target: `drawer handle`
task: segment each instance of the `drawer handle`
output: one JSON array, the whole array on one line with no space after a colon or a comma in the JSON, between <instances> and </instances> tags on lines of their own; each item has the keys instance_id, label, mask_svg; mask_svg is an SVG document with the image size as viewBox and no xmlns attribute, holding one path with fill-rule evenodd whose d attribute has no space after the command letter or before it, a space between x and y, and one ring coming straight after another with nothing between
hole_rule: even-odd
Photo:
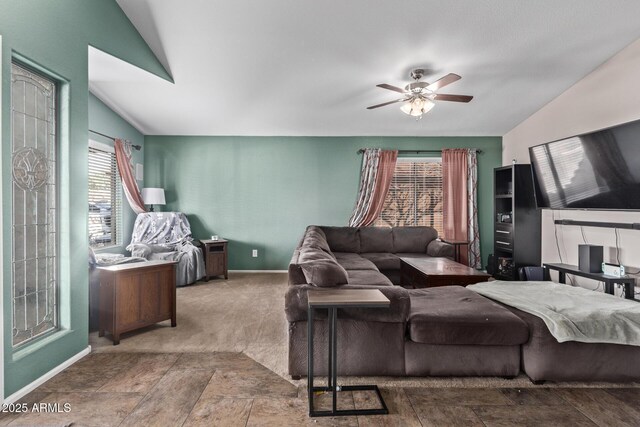
<instances>
[{"instance_id":1,"label":"drawer handle","mask_svg":"<svg viewBox=\"0 0 640 427\"><path fill-rule=\"evenodd\" d=\"M496 243L508 246L512 245L508 242L500 241L496 241Z\"/></svg>"},{"instance_id":2,"label":"drawer handle","mask_svg":"<svg viewBox=\"0 0 640 427\"><path fill-rule=\"evenodd\" d=\"M497 230L495 231L498 233L507 234L511 234L510 233L509 231Z\"/></svg>"}]
</instances>

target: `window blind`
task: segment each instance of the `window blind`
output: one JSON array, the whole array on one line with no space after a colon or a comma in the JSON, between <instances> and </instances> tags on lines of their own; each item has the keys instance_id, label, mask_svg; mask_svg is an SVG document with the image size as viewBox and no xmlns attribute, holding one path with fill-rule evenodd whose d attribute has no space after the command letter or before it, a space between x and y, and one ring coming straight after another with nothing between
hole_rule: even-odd
<instances>
[{"instance_id":1,"label":"window blind","mask_svg":"<svg viewBox=\"0 0 640 427\"><path fill-rule=\"evenodd\" d=\"M442 201L442 164L440 158L426 158L422 159L408 158L398 158L392 180L381 215L374 225L379 226L411 226L416 225L434 227L441 235L443 226Z\"/></svg>"},{"instance_id":2,"label":"window blind","mask_svg":"<svg viewBox=\"0 0 640 427\"><path fill-rule=\"evenodd\" d=\"M89 233L89 240L90 246L95 248L111 246L121 244L122 240L122 188L119 174L117 170L115 155L112 147L91 143L89 147L88 168Z\"/></svg>"}]
</instances>

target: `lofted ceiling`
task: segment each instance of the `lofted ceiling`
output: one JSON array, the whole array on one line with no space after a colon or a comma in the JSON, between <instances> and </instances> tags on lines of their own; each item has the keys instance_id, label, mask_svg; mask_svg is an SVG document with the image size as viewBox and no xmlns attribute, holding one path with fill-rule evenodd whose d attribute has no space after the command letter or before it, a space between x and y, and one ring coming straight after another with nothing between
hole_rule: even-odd
<instances>
[{"instance_id":1,"label":"lofted ceiling","mask_svg":"<svg viewBox=\"0 0 640 427\"><path fill-rule=\"evenodd\" d=\"M145 134L164 135L303 135L307 136L360 135L392 136L503 135L640 36L640 3L636 0L605 1L597 0L405 0L401 1L367 0L254 0L116 0L173 78L175 84L159 78L94 49L89 50L89 78L91 91ZM398 98L394 92L374 87L381 82L403 87L410 80L409 71L417 66L428 69L424 81L433 81L452 71L463 78L439 92L474 95L470 104L441 102L419 122L399 111L399 104L369 111L365 107Z\"/></svg>"}]
</instances>

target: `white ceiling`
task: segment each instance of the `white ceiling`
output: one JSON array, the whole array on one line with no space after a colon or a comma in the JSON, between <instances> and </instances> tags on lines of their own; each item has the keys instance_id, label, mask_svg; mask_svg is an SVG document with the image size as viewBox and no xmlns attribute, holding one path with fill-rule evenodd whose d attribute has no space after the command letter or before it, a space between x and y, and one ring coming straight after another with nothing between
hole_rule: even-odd
<instances>
[{"instance_id":1,"label":"white ceiling","mask_svg":"<svg viewBox=\"0 0 640 427\"><path fill-rule=\"evenodd\" d=\"M90 50L90 90L145 134L184 135L366 135L393 136L502 135L640 36L640 1L632 0L611 2L598 0L405 0L401 1L367 0L227 0L116 0L175 80L174 85L96 50ZM432 81L452 71L463 77L440 92L475 95L470 104L441 102L419 122L400 112L399 104L369 111L365 107L397 98L395 93L374 87L378 82L401 86L409 82L409 70L419 66L431 70L424 80Z\"/></svg>"}]
</instances>

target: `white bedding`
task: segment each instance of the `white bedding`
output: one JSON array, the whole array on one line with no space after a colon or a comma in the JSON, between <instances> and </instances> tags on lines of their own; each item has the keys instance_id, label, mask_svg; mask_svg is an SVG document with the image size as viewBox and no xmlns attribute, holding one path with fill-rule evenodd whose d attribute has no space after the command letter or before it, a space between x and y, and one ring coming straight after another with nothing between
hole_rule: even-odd
<instances>
[{"instance_id":1,"label":"white bedding","mask_svg":"<svg viewBox=\"0 0 640 427\"><path fill-rule=\"evenodd\" d=\"M539 317L543 320L551 333L559 342L574 341L593 343L608 343L640 346L640 303L632 300L626 300L619 297L568 285L542 281L492 281L467 286L467 288L491 299Z\"/></svg>"}]
</instances>

